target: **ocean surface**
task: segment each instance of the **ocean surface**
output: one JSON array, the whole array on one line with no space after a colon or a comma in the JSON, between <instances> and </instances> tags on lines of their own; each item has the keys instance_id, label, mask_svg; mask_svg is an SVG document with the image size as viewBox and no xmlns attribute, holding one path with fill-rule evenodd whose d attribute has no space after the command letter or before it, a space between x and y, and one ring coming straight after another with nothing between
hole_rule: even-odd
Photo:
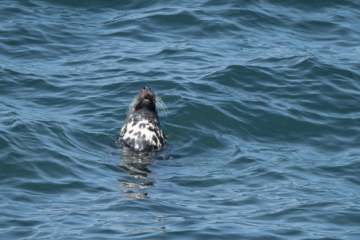
<instances>
[{"instance_id":1,"label":"ocean surface","mask_svg":"<svg viewBox=\"0 0 360 240\"><path fill-rule=\"evenodd\" d=\"M360 2L347 0L312 1L276 0L171 0L167 1L157 0L1 0L0 8L0 239L256 239L260 240L315 239L360 239ZM162 98L168 109L167 113L159 111L160 120L167 137L166 147L159 152L149 154L132 152L116 143L118 133L123 124L131 101L144 86L150 87Z\"/></svg>"}]
</instances>

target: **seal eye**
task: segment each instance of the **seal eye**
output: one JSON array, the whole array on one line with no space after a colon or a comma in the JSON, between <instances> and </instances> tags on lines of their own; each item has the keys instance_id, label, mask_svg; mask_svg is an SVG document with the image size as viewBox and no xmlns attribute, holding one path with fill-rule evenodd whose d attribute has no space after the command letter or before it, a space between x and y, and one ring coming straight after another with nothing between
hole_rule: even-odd
<instances>
[{"instance_id":1,"label":"seal eye","mask_svg":"<svg viewBox=\"0 0 360 240\"><path fill-rule=\"evenodd\" d=\"M146 89L146 87L142 88L145 89Z\"/></svg>"}]
</instances>

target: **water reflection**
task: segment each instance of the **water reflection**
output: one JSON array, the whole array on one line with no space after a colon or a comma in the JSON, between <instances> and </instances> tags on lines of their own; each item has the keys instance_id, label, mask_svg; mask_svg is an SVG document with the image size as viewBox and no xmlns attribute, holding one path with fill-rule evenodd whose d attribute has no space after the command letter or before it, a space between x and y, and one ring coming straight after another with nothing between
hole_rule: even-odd
<instances>
[{"instance_id":1,"label":"water reflection","mask_svg":"<svg viewBox=\"0 0 360 240\"><path fill-rule=\"evenodd\" d=\"M121 176L125 179L116 179L123 184L120 191L126 194L127 198L149 198L147 193L137 192L136 188L137 189L145 189L155 187L153 179L148 176L151 172L148 168L148 166L154 163L154 157L162 155L158 152L135 152L125 147L123 147L121 152L124 163L118 163L117 166L129 172L129 174ZM132 188L130 189L126 188Z\"/></svg>"}]
</instances>

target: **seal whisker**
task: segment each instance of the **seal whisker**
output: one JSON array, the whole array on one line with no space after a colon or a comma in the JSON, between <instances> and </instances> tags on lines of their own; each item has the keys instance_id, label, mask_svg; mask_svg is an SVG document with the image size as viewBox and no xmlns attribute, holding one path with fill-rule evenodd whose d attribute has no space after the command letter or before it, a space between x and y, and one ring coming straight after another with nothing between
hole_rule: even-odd
<instances>
[{"instance_id":1,"label":"seal whisker","mask_svg":"<svg viewBox=\"0 0 360 240\"><path fill-rule=\"evenodd\" d=\"M162 99L158 96L156 96L156 98L155 103L157 104L157 108L161 110L165 115L166 116L167 116L168 110L165 104Z\"/></svg>"},{"instance_id":2,"label":"seal whisker","mask_svg":"<svg viewBox=\"0 0 360 240\"><path fill-rule=\"evenodd\" d=\"M132 101L127 109L127 113L128 115L139 102L140 101L139 96L138 94Z\"/></svg>"}]
</instances>

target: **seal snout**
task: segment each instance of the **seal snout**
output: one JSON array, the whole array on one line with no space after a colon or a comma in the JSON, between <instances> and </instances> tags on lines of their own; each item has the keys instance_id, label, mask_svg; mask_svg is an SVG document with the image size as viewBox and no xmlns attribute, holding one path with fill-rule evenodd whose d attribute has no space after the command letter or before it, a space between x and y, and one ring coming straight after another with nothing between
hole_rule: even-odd
<instances>
[{"instance_id":1,"label":"seal snout","mask_svg":"<svg viewBox=\"0 0 360 240\"><path fill-rule=\"evenodd\" d=\"M155 95L153 91L152 92L151 88L147 87L144 87L141 92L140 94L142 99L142 100L151 101L155 101Z\"/></svg>"},{"instance_id":2,"label":"seal snout","mask_svg":"<svg viewBox=\"0 0 360 240\"><path fill-rule=\"evenodd\" d=\"M146 109L148 109L152 111L155 111L156 96L152 89L148 87L143 87L137 97L135 108L135 110Z\"/></svg>"},{"instance_id":3,"label":"seal snout","mask_svg":"<svg viewBox=\"0 0 360 240\"><path fill-rule=\"evenodd\" d=\"M144 87L141 92L146 93L150 93L154 94L151 88L147 87Z\"/></svg>"}]
</instances>

